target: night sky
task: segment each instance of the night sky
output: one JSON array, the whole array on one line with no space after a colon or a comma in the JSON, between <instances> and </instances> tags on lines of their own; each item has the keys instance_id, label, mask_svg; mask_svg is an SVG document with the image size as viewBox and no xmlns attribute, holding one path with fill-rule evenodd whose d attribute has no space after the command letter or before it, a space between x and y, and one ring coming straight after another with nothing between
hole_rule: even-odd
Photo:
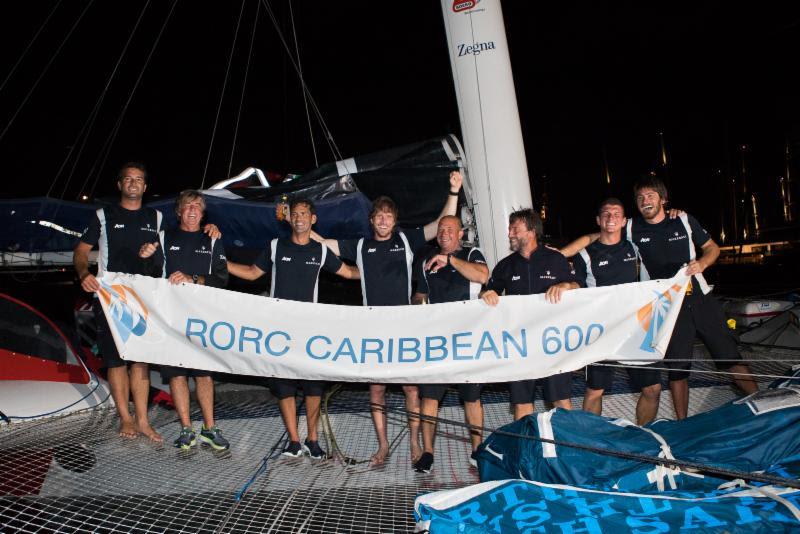
<instances>
[{"instance_id":1,"label":"night sky","mask_svg":"<svg viewBox=\"0 0 800 534\"><path fill-rule=\"evenodd\" d=\"M537 203L546 191L552 215L549 232L571 236L592 229L594 204L611 192L630 204L632 180L655 167L659 154L658 131L664 134L673 204L691 211L715 234L728 199L723 179L740 170L743 144L751 188L758 194L764 226L779 226L778 177L784 173L784 147L787 139L800 155L800 112L797 58L800 47L800 9L719 2L670 3L534 2L519 0L503 4L529 170ZM0 89L0 150L5 198L46 195L74 200L84 193L114 194L114 172L122 161L145 160L152 174L150 193L167 194L201 183L242 2L156 1L96 2L61 2L21 63ZM439 2L295 2L291 4L305 79L341 153L346 157L451 133L461 136ZM281 173L300 173L316 167L299 82L263 4L246 0L206 178L206 186L252 165ZM4 3L0 20L0 79L5 80L57 1ZM268 3L290 46L294 48L288 0ZM88 136L81 135L141 13L142 19L100 105ZM316 120L312 125L320 164L335 159ZM106 144L141 73L141 77L113 142ZM251 40L253 44L238 131L236 125ZM172 13L146 69L141 70L172 7ZM610 190L602 178L604 149L613 180ZM53 62L21 109L21 104L51 58ZM85 8L85 14L67 41L63 40ZM800 172L796 154L792 172Z\"/></svg>"}]
</instances>

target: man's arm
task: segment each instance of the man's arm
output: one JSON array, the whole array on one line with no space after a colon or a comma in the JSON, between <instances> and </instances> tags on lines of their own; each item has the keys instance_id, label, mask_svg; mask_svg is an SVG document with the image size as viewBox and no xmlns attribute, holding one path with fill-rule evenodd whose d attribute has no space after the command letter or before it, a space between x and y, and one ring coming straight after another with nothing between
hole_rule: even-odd
<instances>
[{"instance_id":1,"label":"man's arm","mask_svg":"<svg viewBox=\"0 0 800 534\"><path fill-rule=\"evenodd\" d=\"M546 291L545 296L546 300L550 303L554 304L560 302L562 294L566 291L579 288L581 286L576 282L562 282L552 286Z\"/></svg>"},{"instance_id":2,"label":"man's arm","mask_svg":"<svg viewBox=\"0 0 800 534\"><path fill-rule=\"evenodd\" d=\"M100 290L100 285L95 276L90 273L89 268L89 261L88 256L93 246L80 240L73 251L73 264L84 291L89 292L94 292Z\"/></svg>"},{"instance_id":3,"label":"man's arm","mask_svg":"<svg viewBox=\"0 0 800 534\"><path fill-rule=\"evenodd\" d=\"M454 268L465 278L471 282L483 284L487 284L489 277L489 271L488 267L485 263L473 262L461 259L453 255L437 254L428 261L425 266L425 271L436 271L446 266L449 260L450 265Z\"/></svg>"},{"instance_id":4,"label":"man's arm","mask_svg":"<svg viewBox=\"0 0 800 534\"><path fill-rule=\"evenodd\" d=\"M564 247L560 249L561 254L568 258L576 255L581 249L585 248L594 242L600 237L600 232L588 234L578 238Z\"/></svg>"},{"instance_id":5,"label":"man's arm","mask_svg":"<svg viewBox=\"0 0 800 534\"><path fill-rule=\"evenodd\" d=\"M239 278L252 281L256 280L266 273L256 265L245 265L227 261L227 269L230 274Z\"/></svg>"},{"instance_id":6,"label":"man's arm","mask_svg":"<svg viewBox=\"0 0 800 534\"><path fill-rule=\"evenodd\" d=\"M320 243L329 248L336 256L340 256L340 252L338 240L334 239L330 239L324 238L315 231L313 229L310 234L311 239Z\"/></svg>"},{"instance_id":7,"label":"man's arm","mask_svg":"<svg viewBox=\"0 0 800 534\"><path fill-rule=\"evenodd\" d=\"M360 280L360 272L357 267L342 263L340 268L334 273L343 278L353 280Z\"/></svg>"},{"instance_id":8,"label":"man's arm","mask_svg":"<svg viewBox=\"0 0 800 534\"><path fill-rule=\"evenodd\" d=\"M463 179L460 171L452 171L449 178L450 182L450 193L439 216L433 221L425 225L423 229L425 240L429 241L436 237L439 220L446 215L456 215L458 204L458 194L462 186Z\"/></svg>"},{"instance_id":9,"label":"man's arm","mask_svg":"<svg viewBox=\"0 0 800 534\"><path fill-rule=\"evenodd\" d=\"M691 261L688 265L686 272L689 276L701 273L716 262L720 254L719 246L711 238L702 245L702 253L701 257Z\"/></svg>"}]
</instances>

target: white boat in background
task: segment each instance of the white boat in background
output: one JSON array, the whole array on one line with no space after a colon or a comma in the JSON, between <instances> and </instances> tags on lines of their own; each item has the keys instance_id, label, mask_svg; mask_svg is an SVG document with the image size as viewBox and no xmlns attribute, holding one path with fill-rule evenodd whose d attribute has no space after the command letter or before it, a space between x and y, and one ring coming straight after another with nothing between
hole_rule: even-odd
<instances>
[{"instance_id":1,"label":"white boat in background","mask_svg":"<svg viewBox=\"0 0 800 534\"><path fill-rule=\"evenodd\" d=\"M0 417L3 424L64 415L82 410L113 405L108 384L98 374L100 362L91 352L77 345L54 323L37 310L14 298L0 293Z\"/></svg>"}]
</instances>

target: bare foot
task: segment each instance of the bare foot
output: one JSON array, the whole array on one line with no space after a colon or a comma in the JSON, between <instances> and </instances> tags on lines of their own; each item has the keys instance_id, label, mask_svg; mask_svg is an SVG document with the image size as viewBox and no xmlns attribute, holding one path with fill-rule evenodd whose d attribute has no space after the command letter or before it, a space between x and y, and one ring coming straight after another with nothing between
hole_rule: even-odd
<instances>
[{"instance_id":1,"label":"bare foot","mask_svg":"<svg viewBox=\"0 0 800 534\"><path fill-rule=\"evenodd\" d=\"M384 464L386 459L389 454L389 450L388 445L384 445L379 447L378 451L371 456L370 465L375 466L379 466Z\"/></svg>"},{"instance_id":2,"label":"bare foot","mask_svg":"<svg viewBox=\"0 0 800 534\"><path fill-rule=\"evenodd\" d=\"M150 441L158 443L162 443L163 439L161 435L153 429L151 425L146 421L142 422L137 422L136 426L139 432L149 439Z\"/></svg>"},{"instance_id":3,"label":"bare foot","mask_svg":"<svg viewBox=\"0 0 800 534\"><path fill-rule=\"evenodd\" d=\"M120 423L119 432L119 436L126 439L133 439L138 436L138 432L135 425L133 420L122 420Z\"/></svg>"},{"instance_id":4,"label":"bare foot","mask_svg":"<svg viewBox=\"0 0 800 534\"><path fill-rule=\"evenodd\" d=\"M418 443L411 441L410 446L411 460L412 464L416 463L422 455L423 452L421 448Z\"/></svg>"}]
</instances>

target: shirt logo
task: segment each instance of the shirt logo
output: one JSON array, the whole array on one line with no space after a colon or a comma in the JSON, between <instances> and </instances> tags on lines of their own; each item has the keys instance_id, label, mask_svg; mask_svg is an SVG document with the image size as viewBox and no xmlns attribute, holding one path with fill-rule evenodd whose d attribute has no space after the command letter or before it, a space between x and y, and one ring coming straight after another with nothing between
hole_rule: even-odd
<instances>
[{"instance_id":1,"label":"shirt logo","mask_svg":"<svg viewBox=\"0 0 800 534\"><path fill-rule=\"evenodd\" d=\"M511 279L511 281L515 281L520 280L521 276L517 275L513 275Z\"/></svg>"},{"instance_id":2,"label":"shirt logo","mask_svg":"<svg viewBox=\"0 0 800 534\"><path fill-rule=\"evenodd\" d=\"M124 224L115 224L114 227L114 229L124 228L125 227Z\"/></svg>"},{"instance_id":3,"label":"shirt logo","mask_svg":"<svg viewBox=\"0 0 800 534\"><path fill-rule=\"evenodd\" d=\"M598 262L598 266L605 266L609 264L608 260L605 260Z\"/></svg>"},{"instance_id":4,"label":"shirt logo","mask_svg":"<svg viewBox=\"0 0 800 534\"><path fill-rule=\"evenodd\" d=\"M376 252L376 248L368 248L367 252L369 253L373 253Z\"/></svg>"},{"instance_id":5,"label":"shirt logo","mask_svg":"<svg viewBox=\"0 0 800 534\"><path fill-rule=\"evenodd\" d=\"M171 251L175 250L174 251L180 250L180 247L176 246L172 245L174 246L170 246L169 250Z\"/></svg>"},{"instance_id":6,"label":"shirt logo","mask_svg":"<svg viewBox=\"0 0 800 534\"><path fill-rule=\"evenodd\" d=\"M285 256L281 258L281 261L287 262L291 262L291 258Z\"/></svg>"},{"instance_id":7,"label":"shirt logo","mask_svg":"<svg viewBox=\"0 0 800 534\"><path fill-rule=\"evenodd\" d=\"M648 237L643 237L640 239L640 243L645 243L650 241L650 238Z\"/></svg>"}]
</instances>

